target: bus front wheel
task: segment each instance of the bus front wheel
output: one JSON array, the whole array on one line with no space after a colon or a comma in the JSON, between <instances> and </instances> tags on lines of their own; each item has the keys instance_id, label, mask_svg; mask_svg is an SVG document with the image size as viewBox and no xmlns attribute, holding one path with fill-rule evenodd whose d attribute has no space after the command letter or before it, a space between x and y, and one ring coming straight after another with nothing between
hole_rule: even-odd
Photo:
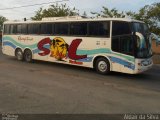
<instances>
[{"instance_id":1,"label":"bus front wheel","mask_svg":"<svg viewBox=\"0 0 160 120\"><path fill-rule=\"evenodd\" d=\"M15 52L15 57L16 55L17 60L22 61L23 59L23 53L21 49L17 49Z\"/></svg>"},{"instance_id":2,"label":"bus front wheel","mask_svg":"<svg viewBox=\"0 0 160 120\"><path fill-rule=\"evenodd\" d=\"M104 75L107 74L109 74L110 70L110 66L109 62L106 58L100 57L102 58L98 58L96 61L95 67L97 72Z\"/></svg>"},{"instance_id":3,"label":"bus front wheel","mask_svg":"<svg viewBox=\"0 0 160 120\"><path fill-rule=\"evenodd\" d=\"M28 49L24 51L24 58L26 62L32 62L32 54L31 50L28 50Z\"/></svg>"}]
</instances>

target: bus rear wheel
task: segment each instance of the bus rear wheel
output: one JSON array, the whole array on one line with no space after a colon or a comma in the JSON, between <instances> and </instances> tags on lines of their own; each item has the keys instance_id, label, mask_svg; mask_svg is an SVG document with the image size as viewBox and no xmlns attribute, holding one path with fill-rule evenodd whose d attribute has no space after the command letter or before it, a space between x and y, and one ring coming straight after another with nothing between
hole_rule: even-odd
<instances>
[{"instance_id":1,"label":"bus rear wheel","mask_svg":"<svg viewBox=\"0 0 160 120\"><path fill-rule=\"evenodd\" d=\"M24 51L24 58L26 62L32 62L32 54L31 50L28 50L28 49Z\"/></svg>"},{"instance_id":2,"label":"bus rear wheel","mask_svg":"<svg viewBox=\"0 0 160 120\"><path fill-rule=\"evenodd\" d=\"M17 60L22 61L23 59L23 53L21 49L17 49L15 52L15 57L16 55Z\"/></svg>"},{"instance_id":3,"label":"bus rear wheel","mask_svg":"<svg viewBox=\"0 0 160 120\"><path fill-rule=\"evenodd\" d=\"M95 67L97 72L100 74L104 74L103 75L111 73L110 72L110 66L109 62L106 58L100 57L102 58L98 58L96 61Z\"/></svg>"}]
</instances>

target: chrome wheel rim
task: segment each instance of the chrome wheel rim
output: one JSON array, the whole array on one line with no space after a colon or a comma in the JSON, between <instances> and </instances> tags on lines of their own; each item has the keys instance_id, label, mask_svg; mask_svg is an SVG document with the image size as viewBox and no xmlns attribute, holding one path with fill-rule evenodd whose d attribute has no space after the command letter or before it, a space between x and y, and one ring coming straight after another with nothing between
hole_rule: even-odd
<instances>
[{"instance_id":1,"label":"chrome wheel rim","mask_svg":"<svg viewBox=\"0 0 160 120\"><path fill-rule=\"evenodd\" d=\"M32 57L33 56L29 53L25 53L27 54L25 56L27 61L30 61Z\"/></svg>"},{"instance_id":2,"label":"chrome wheel rim","mask_svg":"<svg viewBox=\"0 0 160 120\"><path fill-rule=\"evenodd\" d=\"M23 55L21 51L18 51L17 54L17 59L20 60L22 59Z\"/></svg>"},{"instance_id":3,"label":"chrome wheel rim","mask_svg":"<svg viewBox=\"0 0 160 120\"><path fill-rule=\"evenodd\" d=\"M107 68L107 63L105 61L101 61L98 63L98 67L99 71L104 72L106 72Z\"/></svg>"}]
</instances>

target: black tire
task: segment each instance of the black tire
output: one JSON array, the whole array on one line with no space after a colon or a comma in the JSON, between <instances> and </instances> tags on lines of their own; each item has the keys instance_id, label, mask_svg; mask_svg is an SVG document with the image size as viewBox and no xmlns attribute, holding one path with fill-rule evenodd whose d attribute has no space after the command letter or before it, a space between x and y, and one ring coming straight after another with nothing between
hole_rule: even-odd
<instances>
[{"instance_id":1,"label":"black tire","mask_svg":"<svg viewBox=\"0 0 160 120\"><path fill-rule=\"evenodd\" d=\"M31 50L27 50L29 49L25 50L24 55L24 60L27 62L32 62L32 54Z\"/></svg>"},{"instance_id":2,"label":"black tire","mask_svg":"<svg viewBox=\"0 0 160 120\"><path fill-rule=\"evenodd\" d=\"M15 57L16 55L17 60L22 61L23 59L23 53L21 49L17 49L15 52Z\"/></svg>"},{"instance_id":3,"label":"black tire","mask_svg":"<svg viewBox=\"0 0 160 120\"><path fill-rule=\"evenodd\" d=\"M96 61L95 68L98 73L101 74L106 75L104 74L109 74L110 72L110 66L109 62L106 58L100 57L102 58L98 58Z\"/></svg>"}]
</instances>

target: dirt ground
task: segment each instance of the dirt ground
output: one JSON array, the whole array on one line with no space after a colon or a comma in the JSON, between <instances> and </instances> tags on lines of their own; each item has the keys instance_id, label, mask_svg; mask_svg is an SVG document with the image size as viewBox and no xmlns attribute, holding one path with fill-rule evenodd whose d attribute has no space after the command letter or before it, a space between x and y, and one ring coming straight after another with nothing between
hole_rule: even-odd
<instances>
[{"instance_id":1,"label":"dirt ground","mask_svg":"<svg viewBox=\"0 0 160 120\"><path fill-rule=\"evenodd\" d=\"M155 41L154 40L152 43L152 49L154 54L153 59L154 64L160 64L160 45L158 46L157 47Z\"/></svg>"},{"instance_id":2,"label":"dirt ground","mask_svg":"<svg viewBox=\"0 0 160 120\"><path fill-rule=\"evenodd\" d=\"M152 43L152 47L153 53L158 54L160 55L160 45L158 46L156 46L156 42L154 40Z\"/></svg>"},{"instance_id":3,"label":"dirt ground","mask_svg":"<svg viewBox=\"0 0 160 120\"><path fill-rule=\"evenodd\" d=\"M135 75L125 74L113 72L109 75L99 75L93 70L86 68L68 65L52 63L40 61L34 61L34 63L29 63L17 61L14 57L6 56L1 53L1 46L0 48L0 113L13 113L24 114L28 115L39 114L43 115L48 114L83 114L92 115L90 114L99 115L111 114L134 113L140 114L149 113L160 113L160 75L159 73L160 69L160 65L155 65L149 70L143 73ZM32 118L32 116L28 116L25 118L18 117L18 120L50 120L55 118ZM75 118L72 117L67 117L63 119L60 117L54 119L61 120L70 120ZM89 120L91 119L85 118L82 120ZM109 120L115 119L116 118L109 118ZM99 118L95 120L103 120ZM76 117L75 119L81 120ZM118 120L125 120L123 119L117 119Z\"/></svg>"}]
</instances>

